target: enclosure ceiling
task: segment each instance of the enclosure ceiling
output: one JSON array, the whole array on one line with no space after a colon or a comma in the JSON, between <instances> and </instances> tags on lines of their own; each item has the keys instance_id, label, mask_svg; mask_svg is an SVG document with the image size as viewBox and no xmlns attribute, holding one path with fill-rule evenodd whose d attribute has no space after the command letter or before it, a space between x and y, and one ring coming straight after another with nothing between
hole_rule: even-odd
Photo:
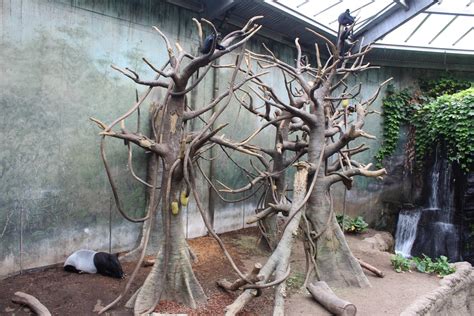
<instances>
[{"instance_id":1,"label":"enclosure ceiling","mask_svg":"<svg viewBox=\"0 0 474 316\"><path fill-rule=\"evenodd\" d=\"M204 9L196 10L209 19L222 20L225 16L229 23L239 27L245 23L250 17L263 14L264 18L258 21L264 26L259 35L291 45L296 37L300 38L300 43L308 50L313 50L315 42L323 43L304 28L308 27L314 29L332 40L336 39L337 34L335 30L336 26L335 20L339 13L349 8L355 11L365 3L369 2L373 5L372 10L389 5L388 9L393 8L395 2L382 0L342 0L336 1L328 0L310 0L306 5L321 7L319 11L315 9L313 14L307 16L292 9L288 5L298 6L305 2L304 0L287 0L287 7L282 0L200 0L203 5ZM468 71L474 71L473 44L474 31L466 32L473 27L471 22L465 32L466 34L461 40L456 43L455 47L468 46L468 50L422 47L415 43L417 47L407 46L408 42L401 45L386 42L390 36L386 35L384 41L379 40L367 57L373 64L388 66ZM441 7L436 4L429 10L441 10L447 3L458 2L465 5L460 7L465 10L472 10L474 4L467 6L469 0L444 0ZM315 19L312 15L329 7L328 3L338 3L340 9L330 8L318 16L325 16L327 20ZM364 19L371 14L370 6L364 6L359 14L360 28ZM466 16L472 19L472 15L463 14L450 25L430 45L434 47L440 39L444 37L443 33L449 31L456 21L462 16ZM404 0L409 3L414 2L426 2L430 4L435 0ZM409 39L411 44L415 39L415 34ZM452 40L457 36L449 35ZM298 10L304 8L300 6ZM462 35L461 33L456 40Z\"/></svg>"},{"instance_id":2,"label":"enclosure ceiling","mask_svg":"<svg viewBox=\"0 0 474 316\"><path fill-rule=\"evenodd\" d=\"M401 49L428 51L441 51L451 53L474 54L474 0L445 0L430 6L407 21L399 21L403 24L376 41L378 47L389 47ZM337 19L338 15L349 8L356 19L355 33L362 29L370 27L376 19L389 17L398 7L408 8L418 0L404 1L382 0L364 0L360 1L350 0L264 0L268 4L288 12L298 18L305 19L330 33L336 34L338 26Z\"/></svg>"}]
</instances>

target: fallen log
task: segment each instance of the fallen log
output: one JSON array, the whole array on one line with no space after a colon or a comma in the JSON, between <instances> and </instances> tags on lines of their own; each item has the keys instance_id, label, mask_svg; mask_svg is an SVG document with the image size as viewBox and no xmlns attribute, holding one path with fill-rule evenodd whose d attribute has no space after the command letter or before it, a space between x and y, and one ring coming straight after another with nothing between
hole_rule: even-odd
<instances>
[{"instance_id":1,"label":"fallen log","mask_svg":"<svg viewBox=\"0 0 474 316\"><path fill-rule=\"evenodd\" d=\"M27 294L23 292L16 292L14 297L12 298L12 302L19 304L25 305L29 308L35 313L39 316L51 316L51 313L49 311L38 299L31 295Z\"/></svg>"},{"instance_id":2,"label":"fallen log","mask_svg":"<svg viewBox=\"0 0 474 316\"><path fill-rule=\"evenodd\" d=\"M355 305L336 296L332 290L329 287L326 282L322 281L316 281L318 282L308 284L307 287L308 291L310 292L314 299L330 312L336 315L353 316L357 314L357 309Z\"/></svg>"},{"instance_id":3,"label":"fallen log","mask_svg":"<svg viewBox=\"0 0 474 316\"><path fill-rule=\"evenodd\" d=\"M364 268L373 273L377 276L381 278L383 278L385 275L382 271L371 265L365 262L360 259L357 259L362 268Z\"/></svg>"},{"instance_id":4,"label":"fallen log","mask_svg":"<svg viewBox=\"0 0 474 316\"><path fill-rule=\"evenodd\" d=\"M155 264L155 259L145 259L142 264L143 267L147 267L152 266Z\"/></svg>"},{"instance_id":5,"label":"fallen log","mask_svg":"<svg viewBox=\"0 0 474 316\"><path fill-rule=\"evenodd\" d=\"M227 291L235 291L239 289L241 287L247 284L247 283L248 282L241 278L238 279L232 283L229 281L225 279L219 280L215 283L219 286ZM245 276L249 281L256 282L261 281L261 277L258 275L262 267L261 263L256 263L253 269L250 273Z\"/></svg>"}]
</instances>

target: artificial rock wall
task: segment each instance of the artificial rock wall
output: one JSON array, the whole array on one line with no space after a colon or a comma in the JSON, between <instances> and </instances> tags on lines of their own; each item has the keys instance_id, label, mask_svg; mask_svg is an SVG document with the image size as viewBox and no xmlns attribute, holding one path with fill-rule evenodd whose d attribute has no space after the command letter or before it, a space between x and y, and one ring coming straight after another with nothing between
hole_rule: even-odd
<instances>
[{"instance_id":1,"label":"artificial rock wall","mask_svg":"<svg viewBox=\"0 0 474 316\"><path fill-rule=\"evenodd\" d=\"M443 278L440 282L440 287L425 295L417 299L406 309L400 314L401 316L442 315L447 315L468 316L474 314L474 268L467 262L459 262L455 264L456 272Z\"/></svg>"}]
</instances>

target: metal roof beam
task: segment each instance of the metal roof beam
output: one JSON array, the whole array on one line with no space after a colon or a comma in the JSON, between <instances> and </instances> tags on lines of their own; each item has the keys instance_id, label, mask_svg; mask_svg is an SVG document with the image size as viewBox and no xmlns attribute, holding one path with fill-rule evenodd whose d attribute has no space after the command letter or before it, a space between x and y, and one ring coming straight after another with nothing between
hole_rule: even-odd
<instances>
[{"instance_id":1,"label":"metal roof beam","mask_svg":"<svg viewBox=\"0 0 474 316\"><path fill-rule=\"evenodd\" d=\"M438 2L438 0L406 0L405 2L409 9L404 9L404 6L395 6L386 11L369 23L365 25L360 29L355 31L353 35L357 38L364 37L364 45L367 45L376 41L383 37L387 34L412 18L432 5Z\"/></svg>"},{"instance_id":2,"label":"metal roof beam","mask_svg":"<svg viewBox=\"0 0 474 316\"><path fill-rule=\"evenodd\" d=\"M205 10L205 14L206 18L210 19L210 20L218 17L225 13L228 10L235 5L235 0L206 0L205 3L206 7Z\"/></svg>"}]
</instances>

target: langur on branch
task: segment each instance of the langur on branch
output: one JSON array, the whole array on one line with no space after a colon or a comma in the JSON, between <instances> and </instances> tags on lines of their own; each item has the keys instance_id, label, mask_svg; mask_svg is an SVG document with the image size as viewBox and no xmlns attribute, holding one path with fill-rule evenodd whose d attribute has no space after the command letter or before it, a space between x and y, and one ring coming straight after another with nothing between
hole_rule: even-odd
<instances>
[{"instance_id":1,"label":"langur on branch","mask_svg":"<svg viewBox=\"0 0 474 316\"><path fill-rule=\"evenodd\" d=\"M213 45L213 43L216 39L216 38L215 34L209 34L205 39L203 43L203 46L200 51L201 51L202 54L208 54L210 51ZM220 33L217 33L217 41L214 49L223 50L226 48L219 44L221 37Z\"/></svg>"},{"instance_id":2,"label":"langur on branch","mask_svg":"<svg viewBox=\"0 0 474 316\"><path fill-rule=\"evenodd\" d=\"M348 8L346 11L339 15L338 20L339 24L338 33L338 43L337 47L339 52L339 57L343 58L345 54L345 43L346 39L351 39L352 34L352 30L351 26L355 23L355 18L350 14L350 10Z\"/></svg>"}]
</instances>

